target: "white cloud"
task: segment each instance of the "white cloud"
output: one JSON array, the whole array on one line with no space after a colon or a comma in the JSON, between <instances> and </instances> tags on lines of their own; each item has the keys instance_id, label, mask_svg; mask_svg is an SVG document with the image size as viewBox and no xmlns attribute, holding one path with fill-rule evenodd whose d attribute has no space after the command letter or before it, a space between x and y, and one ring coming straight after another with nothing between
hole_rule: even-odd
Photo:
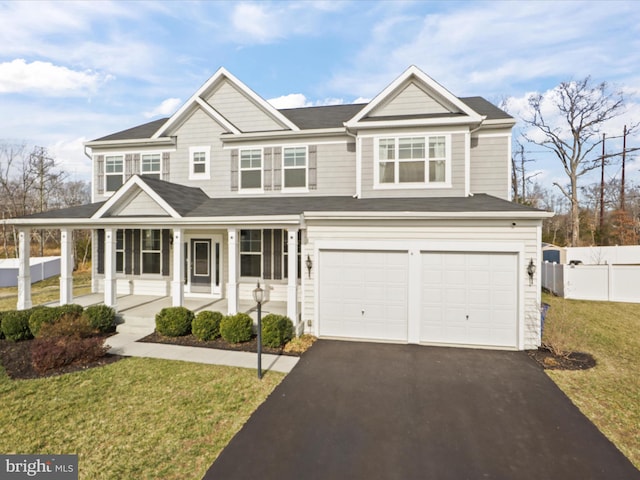
<instances>
[{"instance_id":1,"label":"white cloud","mask_svg":"<svg viewBox=\"0 0 640 480\"><path fill-rule=\"evenodd\" d=\"M59 140L55 142L47 147L49 153L56 161L61 170L67 173L69 180L90 180L92 172L91 160L84 154L84 147L83 143L88 140L84 136L69 140Z\"/></svg>"},{"instance_id":2,"label":"white cloud","mask_svg":"<svg viewBox=\"0 0 640 480\"><path fill-rule=\"evenodd\" d=\"M281 30L278 26L279 22L278 15L273 9L269 9L267 5L254 3L238 3L232 13L231 19L232 24L235 29L245 41L252 41L260 43L265 43L282 37Z\"/></svg>"},{"instance_id":3,"label":"white cloud","mask_svg":"<svg viewBox=\"0 0 640 480\"><path fill-rule=\"evenodd\" d=\"M149 112L145 112L144 115L147 118L151 118L157 116L168 116L173 114L178 108L181 104L181 99L177 98L168 98L155 108Z\"/></svg>"},{"instance_id":4,"label":"white cloud","mask_svg":"<svg viewBox=\"0 0 640 480\"><path fill-rule=\"evenodd\" d=\"M304 94L298 93L291 94L285 95L267 100L272 106L278 109L295 108L312 106L312 102L309 102Z\"/></svg>"},{"instance_id":5,"label":"white cloud","mask_svg":"<svg viewBox=\"0 0 640 480\"><path fill-rule=\"evenodd\" d=\"M48 62L35 61L28 64L24 59L16 59L10 62L0 63L0 93L36 92L42 95L60 95L81 96L96 89L99 84L113 78L109 76L105 77L97 73L89 71L75 71L63 66L58 66Z\"/></svg>"}]
</instances>

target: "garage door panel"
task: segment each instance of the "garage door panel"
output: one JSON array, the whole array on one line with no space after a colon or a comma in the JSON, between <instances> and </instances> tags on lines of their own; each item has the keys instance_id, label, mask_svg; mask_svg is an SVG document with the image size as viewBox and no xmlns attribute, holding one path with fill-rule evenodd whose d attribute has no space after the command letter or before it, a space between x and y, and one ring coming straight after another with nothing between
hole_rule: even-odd
<instances>
[{"instance_id":1,"label":"garage door panel","mask_svg":"<svg viewBox=\"0 0 640 480\"><path fill-rule=\"evenodd\" d=\"M446 253L424 252L422 256L422 289L420 327L420 341L430 343L437 343L513 347L517 347L517 256L513 254L489 253ZM440 276L443 281L438 287L431 279Z\"/></svg>"},{"instance_id":2,"label":"garage door panel","mask_svg":"<svg viewBox=\"0 0 640 480\"><path fill-rule=\"evenodd\" d=\"M408 260L408 252L352 251L324 250L320 252L319 269L319 332L321 336L383 340L407 341Z\"/></svg>"}]
</instances>

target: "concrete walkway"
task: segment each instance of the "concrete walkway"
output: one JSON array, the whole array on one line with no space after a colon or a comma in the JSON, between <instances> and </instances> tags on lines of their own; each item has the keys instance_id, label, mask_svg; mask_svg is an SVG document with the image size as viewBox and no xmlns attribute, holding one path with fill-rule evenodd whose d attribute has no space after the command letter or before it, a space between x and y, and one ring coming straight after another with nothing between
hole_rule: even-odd
<instances>
[{"instance_id":1,"label":"concrete walkway","mask_svg":"<svg viewBox=\"0 0 640 480\"><path fill-rule=\"evenodd\" d=\"M199 363L257 369L257 357L256 353L222 350L206 348L181 346L151 343L142 343L136 341L153 332L143 333L119 333L108 338L106 342L111 348L108 353L128 356L154 358L185 361ZM300 358L290 356L267 354L262 354L262 365L263 371L274 371L289 373L297 363Z\"/></svg>"}]
</instances>

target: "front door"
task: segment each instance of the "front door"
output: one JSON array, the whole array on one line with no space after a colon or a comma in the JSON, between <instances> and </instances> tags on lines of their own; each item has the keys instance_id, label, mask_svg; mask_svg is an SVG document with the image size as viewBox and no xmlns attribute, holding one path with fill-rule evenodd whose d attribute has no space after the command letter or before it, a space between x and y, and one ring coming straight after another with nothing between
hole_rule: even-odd
<instances>
[{"instance_id":1,"label":"front door","mask_svg":"<svg viewBox=\"0 0 640 480\"><path fill-rule=\"evenodd\" d=\"M212 276L211 247L211 239L191 239L190 245L191 257L190 279L191 293L211 293Z\"/></svg>"}]
</instances>

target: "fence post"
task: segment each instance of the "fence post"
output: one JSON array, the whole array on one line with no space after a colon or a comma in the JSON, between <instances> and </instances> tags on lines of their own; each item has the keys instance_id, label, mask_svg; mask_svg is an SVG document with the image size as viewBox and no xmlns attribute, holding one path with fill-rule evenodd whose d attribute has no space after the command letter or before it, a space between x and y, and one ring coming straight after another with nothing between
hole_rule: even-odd
<instances>
[{"instance_id":1,"label":"fence post","mask_svg":"<svg viewBox=\"0 0 640 480\"><path fill-rule=\"evenodd\" d=\"M614 301L613 297L616 296L612 293L614 293L614 287L615 289L613 274L613 265L614 264L610 263L606 266L608 267L607 272L607 300L610 301Z\"/></svg>"}]
</instances>

